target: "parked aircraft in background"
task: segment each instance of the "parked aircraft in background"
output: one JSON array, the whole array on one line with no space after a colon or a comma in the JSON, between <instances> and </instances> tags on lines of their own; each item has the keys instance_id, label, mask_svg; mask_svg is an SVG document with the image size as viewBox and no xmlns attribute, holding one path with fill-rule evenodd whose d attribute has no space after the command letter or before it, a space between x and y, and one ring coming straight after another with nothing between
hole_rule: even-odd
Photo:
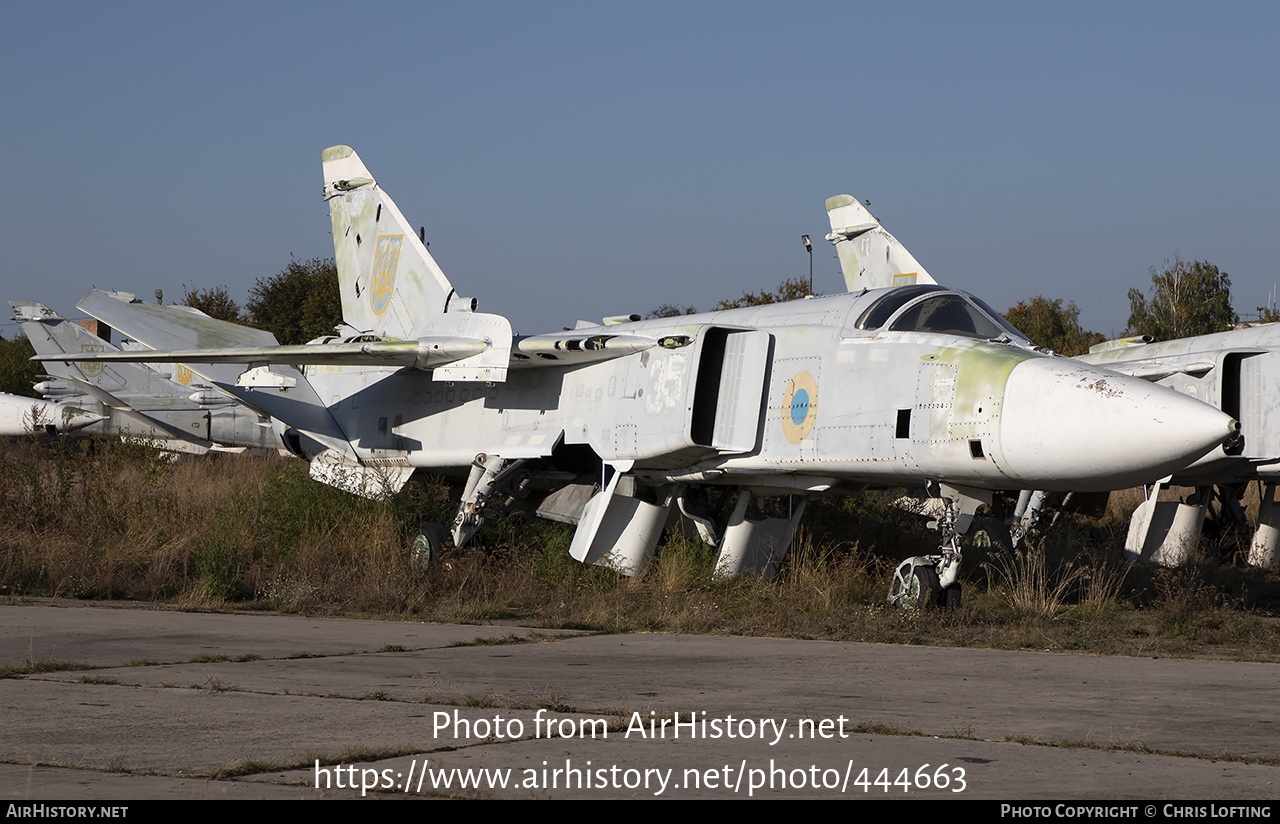
<instances>
[{"instance_id":1,"label":"parked aircraft in background","mask_svg":"<svg viewBox=\"0 0 1280 824\"><path fill-rule=\"evenodd\" d=\"M42 399L0 393L0 436L25 436L41 434L59 434L75 432L103 420L105 416L76 406L71 402L53 402Z\"/></svg>"},{"instance_id":2,"label":"parked aircraft in background","mask_svg":"<svg viewBox=\"0 0 1280 824\"><path fill-rule=\"evenodd\" d=\"M1245 484L1254 480L1263 483L1259 516L1249 556L1251 564L1280 566L1280 509L1274 497L1280 471L1280 324L1265 324L1250 328L1158 343L1142 336L1101 343L1077 360L1162 385L1216 407L1239 421L1242 430L1182 470L1148 487L1147 500L1133 515L1125 552L1134 558L1175 565L1187 559L1197 546L1207 510L1216 495L1225 516L1241 526L1247 522L1239 502ZM846 282L852 292L869 262L890 261L907 278L928 276L906 249L891 236L877 238L878 222L849 196L839 196L828 201L833 233L827 237L836 244ZM1017 537L1036 524L1047 498L1044 490L1025 490L1020 498L1013 533ZM1170 486L1196 487L1195 496L1182 503L1157 501L1160 489ZM863 237L857 246L844 241Z\"/></svg>"},{"instance_id":3,"label":"parked aircraft in background","mask_svg":"<svg viewBox=\"0 0 1280 824\"><path fill-rule=\"evenodd\" d=\"M629 314L542 335L514 336L505 317L476 312L476 300L459 296L408 223L349 146L334 146L323 154L325 197L330 206L345 325L336 336L301 346L273 346L252 330L107 293L89 293L79 307L158 351L83 354L65 360L183 362L216 385L288 424L285 442L311 462L313 477L363 494L398 489L417 467L470 473L451 533L459 546L473 536L486 501L535 488L551 489L538 512L578 524L570 551L574 558L636 575L644 569L670 516L684 515L720 548L717 571L771 573L786 552L808 496L821 491L854 492L873 486L926 486L948 503L939 553L905 561L894 581L896 600L908 604L953 594L960 561L956 538L995 489L1101 490L1148 482L1178 471L1231 437L1237 426L1227 414L1164 387L1042 352L977 298L938 286L852 197L829 200L840 259L858 262L856 293L648 321ZM752 498L799 496L789 518L748 518ZM717 530L707 492L720 487L738 491L726 528ZM909 273L917 282L894 288Z\"/></svg>"},{"instance_id":4,"label":"parked aircraft in background","mask_svg":"<svg viewBox=\"0 0 1280 824\"><path fill-rule=\"evenodd\" d=\"M62 410L89 410L87 415L72 414L73 431L86 435L113 436L125 435L157 442L169 450L201 453L213 448L279 450L283 445L269 418L249 409L202 380L186 366L173 364L171 376L143 364L86 361L74 365L51 359L42 380L34 388ZM19 300L9 302L14 315L38 355L56 356L69 353L120 352L119 348L85 328L67 320L38 302ZM186 307L174 307L176 312L196 312ZM58 422L62 414L48 416Z\"/></svg>"},{"instance_id":5,"label":"parked aircraft in background","mask_svg":"<svg viewBox=\"0 0 1280 824\"><path fill-rule=\"evenodd\" d=\"M1238 502L1246 483L1257 480L1263 484L1258 521L1249 555L1251 563L1269 566L1280 565L1280 513L1275 500L1275 487L1280 478L1280 324L1266 324L1244 329L1162 342L1137 337L1099 345L1079 360L1150 381L1213 405L1240 421L1240 436L1223 443L1188 467L1173 474L1164 484L1197 487L1196 496L1183 503L1157 502L1155 493L1134 515L1126 548L1132 556L1164 563L1179 563L1197 546L1206 511L1215 492L1225 512L1242 525L1245 521Z\"/></svg>"}]
</instances>

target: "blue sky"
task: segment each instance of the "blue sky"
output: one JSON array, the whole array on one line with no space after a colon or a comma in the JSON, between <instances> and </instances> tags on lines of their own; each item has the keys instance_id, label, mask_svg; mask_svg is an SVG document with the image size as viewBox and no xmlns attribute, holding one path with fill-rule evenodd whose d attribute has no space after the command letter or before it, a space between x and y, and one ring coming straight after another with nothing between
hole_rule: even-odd
<instances>
[{"instance_id":1,"label":"blue sky","mask_svg":"<svg viewBox=\"0 0 1280 824\"><path fill-rule=\"evenodd\" d=\"M1174 256L1209 260L1230 274L1238 313L1264 304L1280 278L1270 253L1280 208L1276 207L1280 7L1274 4L808 3L253 3L181 4L10 2L0 46L5 182L0 239L2 299L38 299L66 315L92 285L180 299L184 287L226 286L242 301L253 283L297 259L332 255L327 210L321 199L321 149L338 142L352 145L411 222L424 225L433 253L458 290L527 334L673 302L702 307L809 272L800 234L826 235L825 197L846 191L859 197L941 282L973 291L999 309L1039 294L1076 302L1084 325L1110 335L1126 325L1129 287L1149 288L1150 267ZM833 249L819 240L813 257L818 292L842 289Z\"/></svg>"}]
</instances>

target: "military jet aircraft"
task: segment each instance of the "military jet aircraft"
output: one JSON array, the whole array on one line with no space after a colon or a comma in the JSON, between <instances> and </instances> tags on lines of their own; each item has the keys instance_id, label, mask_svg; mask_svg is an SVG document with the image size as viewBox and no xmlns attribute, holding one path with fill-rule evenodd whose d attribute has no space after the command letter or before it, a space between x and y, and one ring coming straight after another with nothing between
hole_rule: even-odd
<instances>
[{"instance_id":1,"label":"military jet aircraft","mask_svg":"<svg viewBox=\"0 0 1280 824\"><path fill-rule=\"evenodd\" d=\"M148 366L130 363L104 364L98 361L85 361L75 365L52 359L47 368L49 372L34 388L61 410L87 411L87 415L70 414L71 430L83 435L130 436L155 442L170 451L201 453L211 450L282 450L282 441L268 417L252 411L202 380L188 367L175 363L171 377ZM13 313L38 355L58 356L68 353L119 352L120 348L34 301L18 300L10 302ZM56 422L67 416L61 413L47 416ZM177 312L194 312L186 307L174 307Z\"/></svg>"},{"instance_id":2,"label":"military jet aircraft","mask_svg":"<svg viewBox=\"0 0 1280 824\"><path fill-rule=\"evenodd\" d=\"M314 478L365 494L398 488L417 467L469 472L452 534L461 546L481 523L484 502L541 484L554 489L538 511L576 523L572 557L634 575L643 571L670 516L680 512L720 546L719 573L769 573L784 556L808 496L823 491L853 492L873 486L926 486L948 502L940 552L904 563L895 579L895 598L904 603L949 597L961 562L955 539L994 489L1109 489L1147 482L1179 470L1227 440L1238 425L1221 411L1149 382L1043 353L978 298L936 285L853 198L841 196L833 209L833 236L843 260L860 261L854 293L652 321L626 314L544 335L514 336L505 317L477 312L476 300L459 296L402 214L349 146L334 146L323 153L324 195L330 207L345 325L336 335L301 346L274 346L253 330L106 293L89 293L79 307L157 351L149 353L85 353L65 360L184 362L222 389L290 425L285 440L311 463ZM789 518L749 519L752 497L799 496ZM722 534L701 502L716 488L738 491ZM892 286L911 273L914 285Z\"/></svg>"},{"instance_id":3,"label":"military jet aircraft","mask_svg":"<svg viewBox=\"0 0 1280 824\"><path fill-rule=\"evenodd\" d=\"M1130 337L1098 344L1078 360L1157 383L1217 407L1240 421L1242 431L1176 474L1148 486L1147 499L1133 514L1125 551L1130 557L1170 565L1186 561L1197 545L1207 510L1215 497L1220 503L1223 517L1243 526L1247 521L1238 500L1244 484L1255 480L1264 484L1257 526L1249 555L1252 564L1280 566L1280 510L1275 501L1275 487L1280 478L1280 413L1273 400L1280 395L1280 324L1267 324L1233 331L1156 343L1148 337ZM843 273L852 292L868 266L884 259L907 281L934 282L893 236L882 237L878 222L853 199L843 194L827 201L833 232L827 238L837 244ZM1023 490L1012 529L1015 542L1035 526L1050 501L1044 490ZM1188 486L1197 488L1191 500L1182 503L1157 500L1162 487ZM845 241L860 237L857 245Z\"/></svg>"},{"instance_id":4,"label":"military jet aircraft","mask_svg":"<svg viewBox=\"0 0 1280 824\"><path fill-rule=\"evenodd\" d=\"M1161 342L1142 337L1099 344L1079 360L1153 382L1215 406L1241 422L1240 436L1227 441L1160 484L1197 487L1194 499L1184 503L1156 501L1159 485L1134 515L1126 548L1133 557L1171 564L1180 563L1197 544L1207 508L1215 491L1227 515L1244 524L1238 501L1244 485L1253 480L1264 484L1258 521L1249 556L1253 564L1273 566L1280 562L1280 512L1275 503L1275 487L1280 478L1280 373L1280 324L1266 324L1232 331Z\"/></svg>"}]
</instances>

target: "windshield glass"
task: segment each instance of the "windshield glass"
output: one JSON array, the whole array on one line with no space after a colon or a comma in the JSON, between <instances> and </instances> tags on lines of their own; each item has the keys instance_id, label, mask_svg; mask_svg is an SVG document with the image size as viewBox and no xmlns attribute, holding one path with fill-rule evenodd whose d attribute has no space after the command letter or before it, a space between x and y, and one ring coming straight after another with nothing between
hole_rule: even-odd
<instances>
[{"instance_id":1,"label":"windshield glass","mask_svg":"<svg viewBox=\"0 0 1280 824\"><path fill-rule=\"evenodd\" d=\"M855 325L858 329L869 330L878 329L901 307L910 301L929 292L942 291L946 288L936 285L928 285L922 284L892 289L869 306L859 318Z\"/></svg>"},{"instance_id":2,"label":"windshield glass","mask_svg":"<svg viewBox=\"0 0 1280 824\"><path fill-rule=\"evenodd\" d=\"M905 332L930 332L988 339L998 338L1007 333L1006 329L961 296L954 294L946 294L924 299L904 311L889 327L890 331Z\"/></svg>"},{"instance_id":3,"label":"windshield glass","mask_svg":"<svg viewBox=\"0 0 1280 824\"><path fill-rule=\"evenodd\" d=\"M968 297L1005 329L1010 336L1017 339L1030 342L1026 335L1020 331L982 299L972 295L968 295Z\"/></svg>"}]
</instances>

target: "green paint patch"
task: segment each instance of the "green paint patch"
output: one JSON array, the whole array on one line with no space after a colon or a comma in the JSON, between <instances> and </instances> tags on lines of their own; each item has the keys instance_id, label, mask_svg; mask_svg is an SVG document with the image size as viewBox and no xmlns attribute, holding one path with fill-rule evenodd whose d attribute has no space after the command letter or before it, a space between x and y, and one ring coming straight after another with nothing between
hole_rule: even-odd
<instances>
[{"instance_id":1,"label":"green paint patch","mask_svg":"<svg viewBox=\"0 0 1280 824\"><path fill-rule=\"evenodd\" d=\"M976 341L964 346L947 347L939 352L939 362L954 364L957 368L954 400L955 408L971 415L978 406L990 407L984 411L989 414L996 412L1002 401L1009 373L1019 364L1027 360L1044 357L1033 352L1005 345Z\"/></svg>"}]
</instances>

